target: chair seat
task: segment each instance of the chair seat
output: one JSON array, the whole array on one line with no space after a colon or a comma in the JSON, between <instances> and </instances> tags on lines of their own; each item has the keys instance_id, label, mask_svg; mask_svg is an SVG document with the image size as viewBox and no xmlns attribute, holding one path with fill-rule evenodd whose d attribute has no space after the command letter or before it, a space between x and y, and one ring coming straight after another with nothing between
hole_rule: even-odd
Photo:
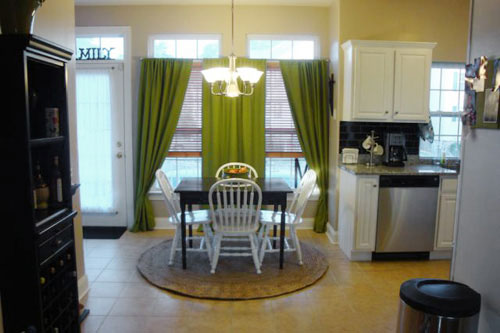
<instances>
[{"instance_id":1,"label":"chair seat","mask_svg":"<svg viewBox=\"0 0 500 333\"><path fill-rule=\"evenodd\" d=\"M211 215L209 210L196 210L191 212L187 211L186 212L185 214L186 218L186 225L199 224L207 224L211 223ZM173 224L177 224L177 222L171 217L168 218L169 222ZM181 219L181 213L177 213L178 221L182 220Z\"/></svg>"},{"instance_id":2,"label":"chair seat","mask_svg":"<svg viewBox=\"0 0 500 333\"><path fill-rule=\"evenodd\" d=\"M282 213L279 211L277 212L269 210L261 210L260 213L260 217L259 221L263 224L281 225L281 215ZM298 224L302 223L302 218L301 218L296 222L294 223L295 219L295 214L287 213L285 213L285 224L289 225L293 224Z\"/></svg>"}]
</instances>

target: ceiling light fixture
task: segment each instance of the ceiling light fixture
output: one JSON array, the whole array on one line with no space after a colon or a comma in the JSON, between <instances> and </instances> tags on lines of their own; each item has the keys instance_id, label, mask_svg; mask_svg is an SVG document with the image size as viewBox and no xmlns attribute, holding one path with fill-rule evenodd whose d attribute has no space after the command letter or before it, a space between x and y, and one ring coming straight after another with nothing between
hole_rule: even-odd
<instances>
[{"instance_id":1,"label":"ceiling light fixture","mask_svg":"<svg viewBox=\"0 0 500 333\"><path fill-rule=\"evenodd\" d=\"M229 57L229 67L216 67L200 71L205 79L210 85L212 94L218 96L237 97L241 95L247 96L253 94L255 85L259 80L263 73L263 72L251 67L242 67L236 68L236 57L234 53L234 0L232 0L231 13L232 11L232 51ZM241 92L238 82L238 78L243 82L243 88Z\"/></svg>"}]
</instances>

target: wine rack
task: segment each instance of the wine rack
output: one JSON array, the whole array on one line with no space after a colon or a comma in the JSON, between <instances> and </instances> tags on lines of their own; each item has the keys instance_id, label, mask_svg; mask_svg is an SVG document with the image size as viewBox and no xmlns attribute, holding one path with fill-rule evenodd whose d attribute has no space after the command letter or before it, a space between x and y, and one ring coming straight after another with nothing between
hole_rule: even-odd
<instances>
[{"instance_id":1,"label":"wine rack","mask_svg":"<svg viewBox=\"0 0 500 333\"><path fill-rule=\"evenodd\" d=\"M46 333L80 332L78 318L79 314L77 272L73 220L76 214L72 209L70 150L66 85L67 71L66 66L72 55L71 51L34 35L0 35L0 63L4 68L0 77L3 127L0 133L0 148L4 158L0 175L2 189L7 196L7 200L1 201L0 236L1 279L0 290L4 332L27 332Z\"/></svg>"}]
</instances>

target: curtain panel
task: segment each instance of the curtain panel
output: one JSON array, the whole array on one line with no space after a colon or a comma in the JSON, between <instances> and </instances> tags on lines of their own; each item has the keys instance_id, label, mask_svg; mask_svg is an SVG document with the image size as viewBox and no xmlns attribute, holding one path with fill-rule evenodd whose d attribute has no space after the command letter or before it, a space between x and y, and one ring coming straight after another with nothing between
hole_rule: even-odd
<instances>
[{"instance_id":1,"label":"curtain panel","mask_svg":"<svg viewBox=\"0 0 500 333\"><path fill-rule=\"evenodd\" d=\"M210 90L210 84L203 82L203 97L202 110L203 114L202 127L202 174L206 177L213 177L220 166L225 163L237 161L247 163L253 166L260 176L264 176L265 172L265 74L256 85L252 95L233 98L213 95ZM266 61L237 58L237 67L253 67L266 73ZM228 67L228 58L224 59L204 59L203 64L204 69L222 66Z\"/></svg>"},{"instance_id":2,"label":"curtain panel","mask_svg":"<svg viewBox=\"0 0 500 333\"><path fill-rule=\"evenodd\" d=\"M325 232L328 219L329 150L329 121L328 98L328 62L324 60L302 61L285 61L281 60L280 65L299 141L308 164L318 175L317 182L320 192L317 212L314 224L314 232Z\"/></svg>"},{"instance_id":3,"label":"curtain panel","mask_svg":"<svg viewBox=\"0 0 500 333\"><path fill-rule=\"evenodd\" d=\"M177 126L178 121L189 79L192 66L192 60L172 59L143 59L141 65L141 71L138 104L138 134L135 199L135 223L131 230L132 232L152 230L155 225L152 205L148 198L148 192L155 179L155 171L160 168L165 158Z\"/></svg>"}]
</instances>

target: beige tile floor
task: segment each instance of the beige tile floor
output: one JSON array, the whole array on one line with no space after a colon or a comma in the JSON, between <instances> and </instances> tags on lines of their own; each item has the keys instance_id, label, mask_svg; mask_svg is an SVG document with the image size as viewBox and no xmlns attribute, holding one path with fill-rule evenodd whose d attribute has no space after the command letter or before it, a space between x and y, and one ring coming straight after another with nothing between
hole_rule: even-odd
<instances>
[{"instance_id":1,"label":"beige tile floor","mask_svg":"<svg viewBox=\"0 0 500 333\"><path fill-rule=\"evenodd\" d=\"M324 234L317 234L311 231L299 231L302 240L316 243L322 248L331 266L325 276L313 286L289 295L264 300L248 301L221 301L199 300L172 294L149 285L136 270L136 261L143 251L173 234L169 230L134 234L126 232L119 240L84 240L86 270L90 281L90 290L84 301L91 314L82 325L82 332L128 333L173 332L288 332L395 332L399 297L399 286L405 280L418 277L448 278L450 261L409 261L387 262L349 262L337 246L330 243Z\"/></svg>"}]
</instances>

